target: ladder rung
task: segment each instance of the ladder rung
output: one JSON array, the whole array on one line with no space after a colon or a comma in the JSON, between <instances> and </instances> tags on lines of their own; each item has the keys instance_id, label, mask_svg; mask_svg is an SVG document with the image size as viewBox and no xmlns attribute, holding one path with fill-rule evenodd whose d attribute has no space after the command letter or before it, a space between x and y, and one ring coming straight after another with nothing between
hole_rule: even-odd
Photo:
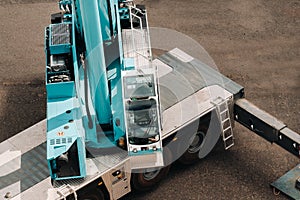
<instances>
[{"instance_id":1,"label":"ladder rung","mask_svg":"<svg viewBox=\"0 0 300 200\"><path fill-rule=\"evenodd\" d=\"M229 111L227 108L222 111L220 111L220 115Z\"/></svg>"},{"instance_id":2,"label":"ladder rung","mask_svg":"<svg viewBox=\"0 0 300 200\"><path fill-rule=\"evenodd\" d=\"M225 111L226 111L228 106L227 105L227 104L222 103L217 105L216 105L220 112ZM221 108L222 108L222 109L221 110Z\"/></svg>"},{"instance_id":3,"label":"ladder rung","mask_svg":"<svg viewBox=\"0 0 300 200\"><path fill-rule=\"evenodd\" d=\"M226 141L230 139L231 138L233 138L233 135L229 135L229 136L223 139L223 141Z\"/></svg>"},{"instance_id":4,"label":"ladder rung","mask_svg":"<svg viewBox=\"0 0 300 200\"><path fill-rule=\"evenodd\" d=\"M233 132L231 124L230 116L230 112L228 106L227 100L222 98L223 97L218 97L213 100L210 102L214 105L215 105L218 112L218 116L222 126L222 133L224 144L225 150L226 150L233 146L234 144Z\"/></svg>"},{"instance_id":5,"label":"ladder rung","mask_svg":"<svg viewBox=\"0 0 300 200\"><path fill-rule=\"evenodd\" d=\"M230 120L230 118L226 118L226 119L222 121L222 124L226 123L225 122Z\"/></svg>"},{"instance_id":6,"label":"ladder rung","mask_svg":"<svg viewBox=\"0 0 300 200\"><path fill-rule=\"evenodd\" d=\"M221 119L222 120L226 120L224 119L230 118L230 117L229 113L225 113L224 115L224 113L220 113L220 115L219 115Z\"/></svg>"},{"instance_id":7,"label":"ladder rung","mask_svg":"<svg viewBox=\"0 0 300 200\"><path fill-rule=\"evenodd\" d=\"M227 150L233 146L235 144L233 143L228 146L225 146L225 150Z\"/></svg>"},{"instance_id":8,"label":"ladder rung","mask_svg":"<svg viewBox=\"0 0 300 200\"><path fill-rule=\"evenodd\" d=\"M231 144L234 144L234 138L232 137L228 137L227 140L222 140L224 141L224 145L227 146Z\"/></svg>"},{"instance_id":9,"label":"ladder rung","mask_svg":"<svg viewBox=\"0 0 300 200\"><path fill-rule=\"evenodd\" d=\"M230 127L232 126L229 126L223 130L223 133L232 128Z\"/></svg>"}]
</instances>

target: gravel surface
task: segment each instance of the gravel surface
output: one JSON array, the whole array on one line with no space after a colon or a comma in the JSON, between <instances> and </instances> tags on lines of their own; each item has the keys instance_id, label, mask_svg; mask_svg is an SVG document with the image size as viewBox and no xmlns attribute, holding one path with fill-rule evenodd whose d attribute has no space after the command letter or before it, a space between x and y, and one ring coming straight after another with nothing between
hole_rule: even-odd
<instances>
[{"instance_id":1,"label":"gravel surface","mask_svg":"<svg viewBox=\"0 0 300 200\"><path fill-rule=\"evenodd\" d=\"M147 5L150 26L170 28L183 33L194 39L203 46L213 59L221 72L246 88L246 97L255 104L282 120L292 129L299 133L300 94L300 0L221 0L217 1L201 0L142 0L138 1ZM156 189L143 194L131 193L122 199L287 199L283 195L275 196L268 185L297 164L299 160L277 146L271 144L237 124L235 130L236 145L228 151L224 151L220 142L210 155L196 164L188 167L177 164L173 165L167 178L162 181ZM1 51L0 58L0 141L1 141L45 118L44 58L43 45L44 27L49 23L50 13L58 11L56 1L44 0L0 0L0 47Z\"/></svg>"}]
</instances>

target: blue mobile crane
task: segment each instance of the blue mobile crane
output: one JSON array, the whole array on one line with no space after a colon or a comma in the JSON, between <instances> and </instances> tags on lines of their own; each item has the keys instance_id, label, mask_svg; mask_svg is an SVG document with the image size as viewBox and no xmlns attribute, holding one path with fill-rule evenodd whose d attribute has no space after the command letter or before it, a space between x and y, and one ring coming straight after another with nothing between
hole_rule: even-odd
<instances>
[{"instance_id":1,"label":"blue mobile crane","mask_svg":"<svg viewBox=\"0 0 300 200\"><path fill-rule=\"evenodd\" d=\"M85 158L87 149L94 153L101 153L101 150L118 147L128 150L129 156L148 157L148 167L156 167L163 166L162 157L162 146L161 139L157 80L155 68L151 65L151 55L143 55L145 65L141 66L134 65L134 57L124 57L122 38L122 30L131 28L131 26L142 28L147 26L143 10L135 8L135 15L138 20L134 23L129 23L129 16L130 12L127 1L120 1L109 0L105 1L59 1L59 7L66 12L52 15L52 23L46 30L46 51L47 125L47 158L51 176L53 180L58 180L74 178L82 178L86 176ZM146 40L149 36L147 32L142 32L143 36ZM128 53L137 54L136 49L132 49L133 52L124 52ZM143 49L149 51L149 48Z\"/></svg>"},{"instance_id":2,"label":"blue mobile crane","mask_svg":"<svg viewBox=\"0 0 300 200\"><path fill-rule=\"evenodd\" d=\"M277 144L296 156L300 157L300 136L274 117L256 107L244 98L244 88L205 64L178 49L174 49L153 60L152 56L146 10L143 5L135 5L132 0L60 0L58 4L61 12L51 15L51 23L45 30L46 78L47 100L47 119L22 132L0 144L0 149L8 150L2 156L5 162L0 165L2 174L7 175L0 177L0 193L8 199L22 198L27 199L118 199L133 190L146 191L153 187L168 173L171 162L177 160L184 164L190 164L206 156L214 147L221 135L226 150L234 145L233 129L235 120L267 140ZM271 185L294 199L299 199L299 169L299 165ZM21 184L19 190L12 186L16 180ZM28 145L20 146L23 141L27 141ZM45 128L48 135L44 139ZM15 169L18 164L21 170Z\"/></svg>"}]
</instances>

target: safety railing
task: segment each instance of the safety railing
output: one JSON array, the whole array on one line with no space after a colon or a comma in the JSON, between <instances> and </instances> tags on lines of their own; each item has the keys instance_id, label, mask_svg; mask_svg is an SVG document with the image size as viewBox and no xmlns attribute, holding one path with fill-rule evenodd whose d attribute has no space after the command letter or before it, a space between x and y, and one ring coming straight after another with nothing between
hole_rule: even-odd
<instances>
[{"instance_id":1,"label":"safety railing","mask_svg":"<svg viewBox=\"0 0 300 200\"><path fill-rule=\"evenodd\" d=\"M152 60L152 54L151 49L150 38L148 22L146 11L141 9L134 6L130 6L129 8L130 14L131 32L131 36L133 49L132 49L136 55L136 66L141 67L145 64L144 62L145 58L146 60L151 62ZM148 65L150 64L149 62Z\"/></svg>"}]
</instances>

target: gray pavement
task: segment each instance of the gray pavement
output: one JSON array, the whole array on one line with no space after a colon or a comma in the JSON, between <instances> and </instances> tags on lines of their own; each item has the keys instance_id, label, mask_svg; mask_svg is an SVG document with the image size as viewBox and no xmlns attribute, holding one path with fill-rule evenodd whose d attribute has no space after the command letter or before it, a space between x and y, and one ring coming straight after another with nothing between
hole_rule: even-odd
<instances>
[{"instance_id":1,"label":"gray pavement","mask_svg":"<svg viewBox=\"0 0 300 200\"><path fill-rule=\"evenodd\" d=\"M299 133L300 95L300 29L300 2L295 0L269 0L265 1L259 0L252 1L230 0L211 1L205 0L191 0L187 1L179 0L139 0L147 6L150 25L174 29L191 37L201 44L210 54L221 72L245 87L246 97L255 104L274 115L284 122L291 128ZM236 145L228 151L223 150L221 143L207 157L196 164L188 167L177 164L173 165L167 178L154 190L143 194L130 194L122 199L287 199L283 196L274 196L268 185L297 164L299 160L275 145L270 144L239 125L235 129ZM20 0L1 0L0 5L0 103L0 141L32 125L45 117L44 59L43 44L44 28L49 22L50 14L57 11L56 1Z\"/></svg>"}]
</instances>

